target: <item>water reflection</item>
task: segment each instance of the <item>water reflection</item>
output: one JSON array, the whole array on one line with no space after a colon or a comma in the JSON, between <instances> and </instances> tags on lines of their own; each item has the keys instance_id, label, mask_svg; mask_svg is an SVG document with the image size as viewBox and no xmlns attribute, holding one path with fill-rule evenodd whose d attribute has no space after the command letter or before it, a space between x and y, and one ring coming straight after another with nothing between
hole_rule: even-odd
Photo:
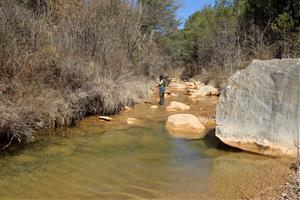
<instances>
[{"instance_id":1,"label":"water reflection","mask_svg":"<svg viewBox=\"0 0 300 200\"><path fill-rule=\"evenodd\" d=\"M215 198L240 199L245 195L238 191L242 190L250 197L269 186L270 181L276 186L282 182L284 176L287 172L288 162L247 153L225 146L213 136L213 131L203 140L191 141L170 139L164 126L168 114L161 108L156 111L152 111L149 105L138 105L134 111L115 116L113 122L106 123L100 122L95 116L84 120L75 127L51 132L49 136L13 155L1 157L0 162L0 199L7 199L140 199L192 199ZM202 99L200 105L196 102L189 102L193 112L198 112L200 106L205 106L207 113L213 113L214 106ZM146 126L129 126L126 122L127 117L135 117L143 120ZM148 118L145 113L152 116ZM189 99L182 99L183 102Z\"/></svg>"}]
</instances>

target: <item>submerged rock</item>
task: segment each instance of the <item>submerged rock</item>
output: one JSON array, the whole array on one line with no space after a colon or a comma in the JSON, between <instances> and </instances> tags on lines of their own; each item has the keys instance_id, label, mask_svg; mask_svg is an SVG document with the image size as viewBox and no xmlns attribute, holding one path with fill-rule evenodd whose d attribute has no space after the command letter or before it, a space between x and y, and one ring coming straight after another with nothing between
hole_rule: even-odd
<instances>
[{"instance_id":1,"label":"submerged rock","mask_svg":"<svg viewBox=\"0 0 300 200\"><path fill-rule=\"evenodd\" d=\"M187 105L179 102L173 101L170 103L170 106L167 106L166 109L168 112L174 112L179 110L182 111L190 110L190 106Z\"/></svg>"},{"instance_id":2,"label":"submerged rock","mask_svg":"<svg viewBox=\"0 0 300 200\"><path fill-rule=\"evenodd\" d=\"M129 118L127 119L127 123L128 125L137 126L144 126L145 124L145 122L143 120L135 118Z\"/></svg>"},{"instance_id":3,"label":"submerged rock","mask_svg":"<svg viewBox=\"0 0 300 200\"><path fill-rule=\"evenodd\" d=\"M262 154L276 156L283 155L296 156L299 154L300 136L300 92L299 88L300 84L300 59L284 59L282 60L275 60L265 61L255 60L245 69L234 74L229 80L229 84L222 92L217 104L217 110L216 121L217 123L216 134L221 140L227 144L244 150Z\"/></svg>"},{"instance_id":4,"label":"submerged rock","mask_svg":"<svg viewBox=\"0 0 300 200\"><path fill-rule=\"evenodd\" d=\"M206 133L205 131L205 127L204 126L197 117L191 114L175 114L177 115L173 115L169 116L166 125L166 127L172 137L184 139L200 139L204 137Z\"/></svg>"}]
</instances>

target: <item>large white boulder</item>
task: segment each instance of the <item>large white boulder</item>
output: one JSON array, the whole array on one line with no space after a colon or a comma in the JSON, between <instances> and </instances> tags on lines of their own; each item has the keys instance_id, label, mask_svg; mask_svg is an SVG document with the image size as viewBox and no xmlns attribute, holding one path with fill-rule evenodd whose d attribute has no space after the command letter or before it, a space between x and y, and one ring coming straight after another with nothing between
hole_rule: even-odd
<instances>
[{"instance_id":1,"label":"large white boulder","mask_svg":"<svg viewBox=\"0 0 300 200\"><path fill-rule=\"evenodd\" d=\"M179 102L173 101L172 101L169 106L166 107L166 109L168 112L183 111L190 110L190 106L187 105Z\"/></svg>"},{"instance_id":2,"label":"large white boulder","mask_svg":"<svg viewBox=\"0 0 300 200\"><path fill-rule=\"evenodd\" d=\"M205 128L204 126L197 117L191 114L176 114L168 117L167 124L166 122L166 127L172 137L176 138L187 139L200 139L204 137L205 137L206 131L205 133Z\"/></svg>"},{"instance_id":3,"label":"large white boulder","mask_svg":"<svg viewBox=\"0 0 300 200\"><path fill-rule=\"evenodd\" d=\"M216 136L229 145L252 152L275 156L285 155L294 156L299 155L300 139L300 59L284 59L282 60L270 60L268 61L254 60L245 70L239 71L230 78L228 86L223 89L217 104L216 123L217 123Z\"/></svg>"}]
</instances>

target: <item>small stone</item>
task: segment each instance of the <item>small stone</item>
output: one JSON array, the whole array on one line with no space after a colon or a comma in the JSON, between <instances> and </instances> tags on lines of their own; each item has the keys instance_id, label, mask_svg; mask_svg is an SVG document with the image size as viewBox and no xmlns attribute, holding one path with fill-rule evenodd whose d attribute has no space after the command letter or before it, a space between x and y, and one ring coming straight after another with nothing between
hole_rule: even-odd
<instances>
[{"instance_id":1,"label":"small stone","mask_svg":"<svg viewBox=\"0 0 300 200\"><path fill-rule=\"evenodd\" d=\"M106 116L99 116L98 118L102 121L112 121L113 119L113 118Z\"/></svg>"},{"instance_id":2,"label":"small stone","mask_svg":"<svg viewBox=\"0 0 300 200\"><path fill-rule=\"evenodd\" d=\"M124 107L125 111L131 111L133 109L127 106L126 106Z\"/></svg>"},{"instance_id":3,"label":"small stone","mask_svg":"<svg viewBox=\"0 0 300 200\"><path fill-rule=\"evenodd\" d=\"M154 110L154 109L158 109L158 106L154 105L150 107L150 108Z\"/></svg>"}]
</instances>

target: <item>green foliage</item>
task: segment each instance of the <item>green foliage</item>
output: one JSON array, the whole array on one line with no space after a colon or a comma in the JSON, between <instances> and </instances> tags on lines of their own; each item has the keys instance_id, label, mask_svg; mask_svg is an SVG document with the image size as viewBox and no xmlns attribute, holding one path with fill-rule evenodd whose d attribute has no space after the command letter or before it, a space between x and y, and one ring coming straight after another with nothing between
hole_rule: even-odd
<instances>
[{"instance_id":1,"label":"green foliage","mask_svg":"<svg viewBox=\"0 0 300 200\"><path fill-rule=\"evenodd\" d=\"M246 0L247 5L246 7L245 18L248 18L248 21L253 24L258 26L259 28L264 29L270 25L273 21L281 15L285 15L285 13L289 15L291 19L291 20L295 21L295 25L299 27L300 19L300 14L299 10L300 8L299 6L300 2L297 0L263 0L265 1L257 0Z\"/></svg>"},{"instance_id":2,"label":"green foliage","mask_svg":"<svg viewBox=\"0 0 300 200\"><path fill-rule=\"evenodd\" d=\"M224 53L220 51L216 53L216 49L219 45L223 46L229 43L234 43L234 37L237 24L237 16L236 18L234 7L226 5L233 5L228 1L220 1L216 7L206 7L200 11L198 11L191 15L185 24L184 29L176 32L169 38L164 40L164 45L167 46L168 52L176 51L172 55L177 62L175 63L181 63L186 66L191 66L186 70L186 75L189 76L200 72L203 66L207 66L211 63L220 59L224 59ZM220 44L221 39L223 40L224 44Z\"/></svg>"},{"instance_id":3,"label":"green foliage","mask_svg":"<svg viewBox=\"0 0 300 200\"><path fill-rule=\"evenodd\" d=\"M166 38L161 39L161 43L165 50L170 55L177 65L179 63L186 66L186 76L193 76L204 71L202 69L218 71L231 74L237 69L241 68L253 58L269 59L276 57L295 57L300 56L299 44L300 6L300 2L296 0L288 0L284 1L280 0L217 0L214 7L206 7L192 14L186 22L183 29L175 32Z\"/></svg>"},{"instance_id":4,"label":"green foliage","mask_svg":"<svg viewBox=\"0 0 300 200\"><path fill-rule=\"evenodd\" d=\"M284 13L279 15L278 16L273 22L271 27L274 32L277 32L285 34L289 32L293 29L295 24L293 20L290 17L288 13Z\"/></svg>"}]
</instances>

